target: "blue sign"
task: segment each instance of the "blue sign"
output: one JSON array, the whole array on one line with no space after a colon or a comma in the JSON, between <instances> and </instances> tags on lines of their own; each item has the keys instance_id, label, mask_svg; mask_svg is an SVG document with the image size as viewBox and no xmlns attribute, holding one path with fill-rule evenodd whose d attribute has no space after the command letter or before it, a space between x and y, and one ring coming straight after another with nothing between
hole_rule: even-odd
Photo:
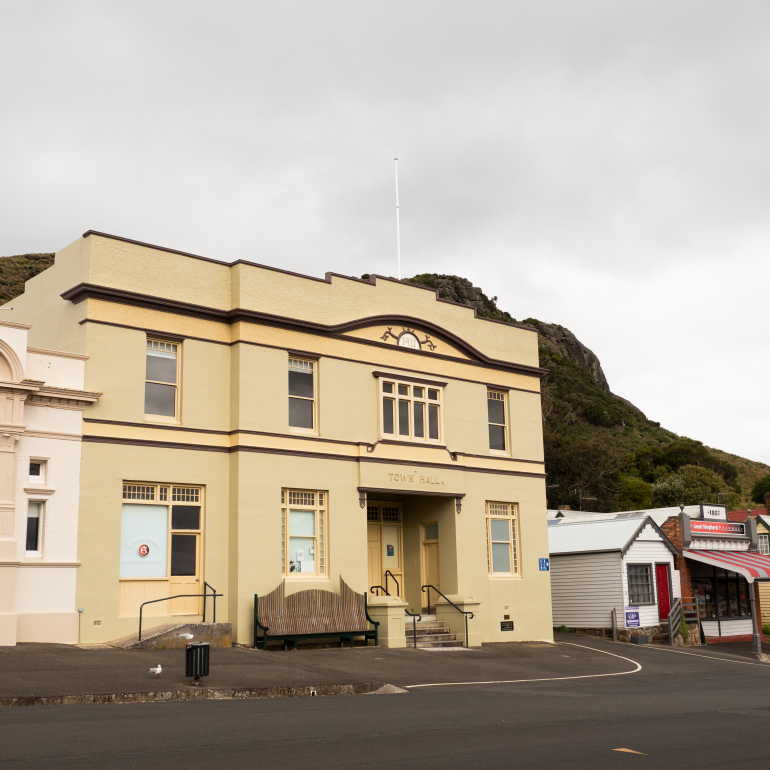
<instances>
[{"instance_id":1,"label":"blue sign","mask_svg":"<svg viewBox=\"0 0 770 770\"><path fill-rule=\"evenodd\" d=\"M539 571L549 571L550 569L549 558L539 558Z\"/></svg>"},{"instance_id":2,"label":"blue sign","mask_svg":"<svg viewBox=\"0 0 770 770\"><path fill-rule=\"evenodd\" d=\"M631 628L640 627L640 615L638 607L625 607L626 627Z\"/></svg>"}]
</instances>

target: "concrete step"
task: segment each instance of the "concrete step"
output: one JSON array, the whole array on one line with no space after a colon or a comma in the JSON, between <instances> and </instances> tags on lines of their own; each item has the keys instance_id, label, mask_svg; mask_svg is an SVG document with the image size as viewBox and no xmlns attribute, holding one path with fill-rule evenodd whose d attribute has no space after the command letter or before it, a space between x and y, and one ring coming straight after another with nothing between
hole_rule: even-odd
<instances>
[{"instance_id":1,"label":"concrete step","mask_svg":"<svg viewBox=\"0 0 770 770\"><path fill-rule=\"evenodd\" d=\"M418 647L428 642L435 642L454 641L457 636L448 632L441 634L437 634L417 635L417 645ZM411 642L413 645L415 637L412 635L407 635L406 637L407 643L407 647Z\"/></svg>"},{"instance_id":2,"label":"concrete step","mask_svg":"<svg viewBox=\"0 0 770 770\"><path fill-rule=\"evenodd\" d=\"M417 648L432 648L439 647L443 648L450 647L464 647L464 643L462 640L442 639L442 640L423 642L418 641Z\"/></svg>"},{"instance_id":3,"label":"concrete step","mask_svg":"<svg viewBox=\"0 0 770 770\"><path fill-rule=\"evenodd\" d=\"M412 629L406 629L405 632L407 636L411 637L416 635L418 638L428 635L445 635L451 633L451 629L440 627L434 628L422 628L424 629L417 628L415 634Z\"/></svg>"},{"instance_id":4,"label":"concrete step","mask_svg":"<svg viewBox=\"0 0 770 770\"><path fill-rule=\"evenodd\" d=\"M444 627L444 622L429 621L431 622L416 622L418 623L406 622L405 624L405 628L410 630L416 627L418 630L422 628L440 628Z\"/></svg>"}]
</instances>

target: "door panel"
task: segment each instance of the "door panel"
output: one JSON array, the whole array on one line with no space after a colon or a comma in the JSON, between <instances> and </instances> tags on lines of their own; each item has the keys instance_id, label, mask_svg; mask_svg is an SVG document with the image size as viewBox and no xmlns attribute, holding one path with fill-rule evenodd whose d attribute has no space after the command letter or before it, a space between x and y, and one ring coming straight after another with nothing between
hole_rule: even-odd
<instances>
[{"instance_id":1,"label":"door panel","mask_svg":"<svg viewBox=\"0 0 770 770\"><path fill-rule=\"evenodd\" d=\"M392 580L381 584L387 586L391 595L403 595L403 574L401 564L401 527L394 525L382 525L382 532L381 550L382 558L382 579L386 580L384 571L389 569L397 582L395 586Z\"/></svg>"},{"instance_id":2,"label":"door panel","mask_svg":"<svg viewBox=\"0 0 770 770\"><path fill-rule=\"evenodd\" d=\"M383 585L382 578L380 527L378 524L369 524L367 528L368 540L368 588L379 585Z\"/></svg>"},{"instance_id":3,"label":"door panel","mask_svg":"<svg viewBox=\"0 0 770 770\"><path fill-rule=\"evenodd\" d=\"M171 575L169 581L170 596L184 594L200 594L202 589L199 577L199 534L178 534L174 533L171 537ZM171 600L170 615L196 615L201 613L201 598L192 596Z\"/></svg>"},{"instance_id":4,"label":"door panel","mask_svg":"<svg viewBox=\"0 0 770 770\"><path fill-rule=\"evenodd\" d=\"M436 523L424 523L422 526L422 573L423 585L431 585L440 590L438 526ZM435 599L431 595L431 603L435 605Z\"/></svg>"},{"instance_id":5,"label":"door panel","mask_svg":"<svg viewBox=\"0 0 770 770\"><path fill-rule=\"evenodd\" d=\"M659 619L663 620L668 618L671 608L670 594L669 573L668 565L662 564L656 565L656 578L659 613Z\"/></svg>"}]
</instances>

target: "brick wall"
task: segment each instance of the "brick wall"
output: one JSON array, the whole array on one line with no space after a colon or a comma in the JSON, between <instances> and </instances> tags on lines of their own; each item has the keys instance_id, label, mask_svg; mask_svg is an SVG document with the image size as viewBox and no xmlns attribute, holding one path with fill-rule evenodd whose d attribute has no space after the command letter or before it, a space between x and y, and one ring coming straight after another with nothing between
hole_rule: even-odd
<instances>
[{"instance_id":1,"label":"brick wall","mask_svg":"<svg viewBox=\"0 0 770 770\"><path fill-rule=\"evenodd\" d=\"M677 549L678 553L674 558L674 567L680 572L681 590L682 597L693 597L690 569L687 560L682 557L682 541L681 520L679 516L675 516L666 520L661 527L663 532Z\"/></svg>"}]
</instances>

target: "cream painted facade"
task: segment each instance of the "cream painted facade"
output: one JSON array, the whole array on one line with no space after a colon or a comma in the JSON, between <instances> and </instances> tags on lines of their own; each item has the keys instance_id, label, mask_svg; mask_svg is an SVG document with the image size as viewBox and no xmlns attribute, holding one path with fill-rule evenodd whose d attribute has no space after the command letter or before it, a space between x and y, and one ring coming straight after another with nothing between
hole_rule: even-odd
<instances>
[{"instance_id":1,"label":"cream painted facade","mask_svg":"<svg viewBox=\"0 0 770 770\"><path fill-rule=\"evenodd\" d=\"M552 639L549 573L538 566L548 550L537 337L531 330L475 317L473 309L442 300L432 291L381 277L366 281L330 274L322 280L245 262L224 263L90 231L57 254L55 265L26 283L26 293L14 301L13 319L31 324L30 344L86 355L85 388L105 394L85 411L79 513L77 604L82 608L81 641L107 641L136 631L139 603L207 583L223 595L216 618L232 622L238 643L252 642L253 595L270 593L284 579L288 593L310 587L338 591L340 575L355 591L366 592L389 565L408 607L424 608L426 574L451 599L475 612L470 643ZM200 617L197 600L149 604L148 626L182 616ZM460 632L460 616L439 608L442 617ZM389 428L387 400L393 400L393 425ZM490 449L492 432L505 449Z\"/></svg>"},{"instance_id":2,"label":"cream painted facade","mask_svg":"<svg viewBox=\"0 0 770 770\"><path fill-rule=\"evenodd\" d=\"M19 642L77 643L79 622L76 604L77 540L82 426L83 409L98 400L100 394L84 392L85 355L74 353L28 347L29 324L1 320L0 333L0 645L11 646Z\"/></svg>"}]
</instances>

